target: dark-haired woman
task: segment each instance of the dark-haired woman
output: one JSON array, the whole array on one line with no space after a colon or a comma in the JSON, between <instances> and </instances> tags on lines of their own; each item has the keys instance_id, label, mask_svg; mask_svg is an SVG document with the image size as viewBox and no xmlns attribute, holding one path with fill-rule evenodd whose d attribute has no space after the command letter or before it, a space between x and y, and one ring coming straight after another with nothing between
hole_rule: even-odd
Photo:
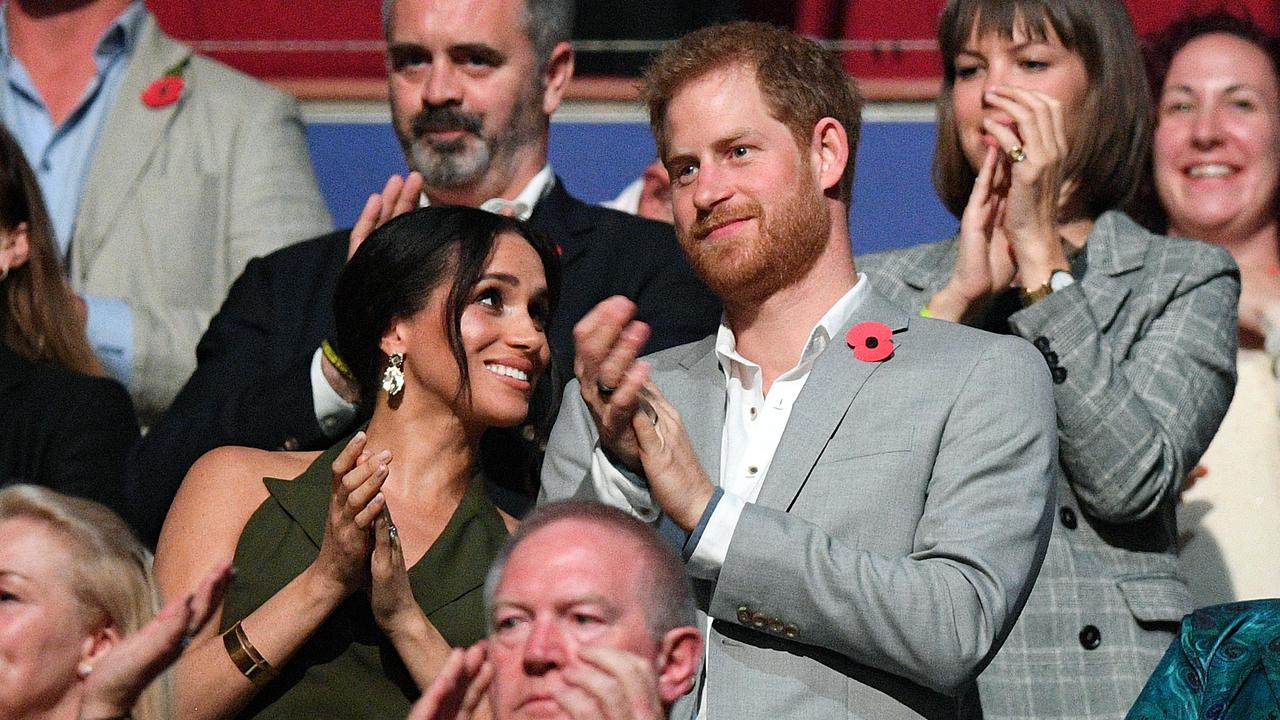
<instances>
[{"instance_id":1,"label":"dark-haired woman","mask_svg":"<svg viewBox=\"0 0 1280 720\"><path fill-rule=\"evenodd\" d=\"M220 611L221 638L210 631L198 637L177 671L178 702L189 717L332 718L404 717L419 689L431 680L453 646L471 644L485 635L481 588L487 567L514 523L487 498L476 458L480 437L487 428L516 425L526 416L532 387L550 360L544 325L559 293L559 272L554 246L517 221L469 208L434 207L410 212L388 222L365 241L342 273L335 297L338 350L373 409L367 429L324 453L294 453L225 448L208 453L187 475L166 521L157 553L157 575L164 592L180 591L217 559L233 552L239 573Z\"/></svg>"},{"instance_id":2,"label":"dark-haired woman","mask_svg":"<svg viewBox=\"0 0 1280 720\"><path fill-rule=\"evenodd\" d=\"M139 432L129 397L123 387L106 377L85 336L84 318L67 289L39 186L20 149L7 131L0 127L0 486L19 481L98 501L123 515L124 507L123 477L127 455Z\"/></svg>"},{"instance_id":3,"label":"dark-haired woman","mask_svg":"<svg viewBox=\"0 0 1280 720\"><path fill-rule=\"evenodd\" d=\"M1200 463L1207 476L1184 493L1179 508L1180 562L1197 606L1280 595L1280 446L1280 205L1280 47L1253 23L1221 11L1180 20L1147 45L1152 88L1159 92L1150 191L1144 207L1153 229L1213 243L1226 249L1239 264L1242 280L1239 315L1238 381L1229 411Z\"/></svg>"},{"instance_id":4,"label":"dark-haired woman","mask_svg":"<svg viewBox=\"0 0 1280 720\"><path fill-rule=\"evenodd\" d=\"M1145 166L1151 131L1150 98L1129 17L1121 0L949 0L938 31L944 66L934 181L949 208L962 218L959 235L945 242L863 259L861 266L879 288L913 311L1024 337L1043 353L1055 390L1060 470L1051 540L1038 580L1008 640L978 681L986 718L1122 718L1170 643L1191 600L1177 569L1174 508L1183 479L1203 452L1227 408L1234 378L1235 304L1240 286L1234 264L1220 248L1150 234L1121 212Z\"/></svg>"}]
</instances>

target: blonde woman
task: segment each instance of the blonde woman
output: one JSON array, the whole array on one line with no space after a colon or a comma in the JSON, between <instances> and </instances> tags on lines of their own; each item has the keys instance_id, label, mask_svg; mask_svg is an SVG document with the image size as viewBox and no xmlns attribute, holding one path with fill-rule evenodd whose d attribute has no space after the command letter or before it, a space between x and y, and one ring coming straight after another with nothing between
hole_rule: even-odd
<instances>
[{"instance_id":1,"label":"blonde woman","mask_svg":"<svg viewBox=\"0 0 1280 720\"><path fill-rule=\"evenodd\" d=\"M230 577L228 562L219 563L204 579L197 592L177 598L156 615L156 592L150 569L150 556L119 517L99 504L30 485L19 485L0 490L0 716L9 720L112 720L131 716L135 720L166 720L173 717L167 684L150 682L181 653L184 637L191 637L204 623Z\"/></svg>"}]
</instances>

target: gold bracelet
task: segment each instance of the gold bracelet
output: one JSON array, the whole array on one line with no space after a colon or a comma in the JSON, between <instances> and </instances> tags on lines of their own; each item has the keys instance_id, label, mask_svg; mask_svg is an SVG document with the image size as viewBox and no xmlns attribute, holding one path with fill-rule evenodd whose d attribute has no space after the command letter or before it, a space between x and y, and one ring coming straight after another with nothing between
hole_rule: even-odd
<instances>
[{"instance_id":1,"label":"gold bracelet","mask_svg":"<svg viewBox=\"0 0 1280 720\"><path fill-rule=\"evenodd\" d=\"M357 381L349 367L329 341L326 339L321 342L321 348L325 358L331 363L341 376L352 382Z\"/></svg>"},{"instance_id":2,"label":"gold bracelet","mask_svg":"<svg viewBox=\"0 0 1280 720\"><path fill-rule=\"evenodd\" d=\"M242 627L241 621L237 621L232 627L222 634L224 645L231 660L240 672L255 685L265 684L277 675L276 671L271 665L258 651L248 639Z\"/></svg>"}]
</instances>

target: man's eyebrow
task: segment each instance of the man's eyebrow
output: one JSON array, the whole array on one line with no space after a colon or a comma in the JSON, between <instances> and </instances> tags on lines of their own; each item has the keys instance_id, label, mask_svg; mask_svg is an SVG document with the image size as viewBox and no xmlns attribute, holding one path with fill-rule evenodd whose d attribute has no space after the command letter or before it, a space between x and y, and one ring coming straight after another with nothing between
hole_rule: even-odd
<instances>
[{"instance_id":1,"label":"man's eyebrow","mask_svg":"<svg viewBox=\"0 0 1280 720\"><path fill-rule=\"evenodd\" d=\"M492 46L488 44L480 42L474 43L465 43L453 45L449 47L449 53L456 55L465 55L476 56L492 64L500 64L506 61L506 55Z\"/></svg>"}]
</instances>

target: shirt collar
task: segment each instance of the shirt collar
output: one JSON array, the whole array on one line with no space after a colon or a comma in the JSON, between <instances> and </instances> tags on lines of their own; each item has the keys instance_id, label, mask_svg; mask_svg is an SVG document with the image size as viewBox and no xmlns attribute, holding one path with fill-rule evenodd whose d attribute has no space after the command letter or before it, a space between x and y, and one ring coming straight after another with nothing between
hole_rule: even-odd
<instances>
[{"instance_id":1,"label":"shirt collar","mask_svg":"<svg viewBox=\"0 0 1280 720\"><path fill-rule=\"evenodd\" d=\"M146 11L142 2L138 1L130 4L113 22L104 32L95 49L95 58L106 60L117 56L130 54L136 44L142 23L146 15Z\"/></svg>"},{"instance_id":2,"label":"shirt collar","mask_svg":"<svg viewBox=\"0 0 1280 720\"><path fill-rule=\"evenodd\" d=\"M137 0L126 7L104 31L94 50L95 59L109 58L119 53L127 54L132 52L147 12L141 0ZM7 60L11 56L7 25L8 2L0 6L0 55Z\"/></svg>"},{"instance_id":3,"label":"shirt collar","mask_svg":"<svg viewBox=\"0 0 1280 720\"><path fill-rule=\"evenodd\" d=\"M498 214L506 214L504 210L511 209L510 215L526 222L531 215L536 205L554 185L555 177L549 162L537 173L513 200L507 200L503 198L493 198L486 200L480 204L479 209ZM420 203L420 207L430 207L430 200L424 191Z\"/></svg>"},{"instance_id":4,"label":"shirt collar","mask_svg":"<svg viewBox=\"0 0 1280 720\"><path fill-rule=\"evenodd\" d=\"M809 367L835 336L849 323L865 295L865 288L868 284L864 273L858 273L856 283L839 299L829 309L812 329L795 369ZM754 368L757 364L739 354L736 349L736 337L722 317L716 338L715 351L721 367L727 375L731 374L732 367L735 362Z\"/></svg>"}]
</instances>

